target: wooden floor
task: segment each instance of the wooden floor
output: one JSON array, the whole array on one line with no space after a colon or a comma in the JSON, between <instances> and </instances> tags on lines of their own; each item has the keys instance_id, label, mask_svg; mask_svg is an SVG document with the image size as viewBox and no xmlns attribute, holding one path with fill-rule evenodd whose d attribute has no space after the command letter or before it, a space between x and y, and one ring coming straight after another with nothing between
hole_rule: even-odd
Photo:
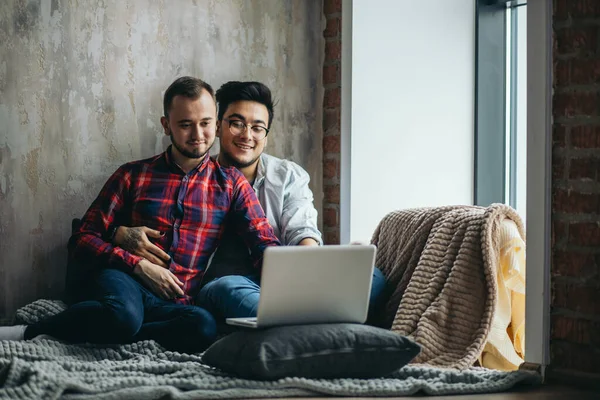
<instances>
[{"instance_id":1,"label":"wooden floor","mask_svg":"<svg viewBox=\"0 0 600 400\"><path fill-rule=\"evenodd\" d=\"M553 400L558 399L589 400L600 400L600 392L583 390L562 386L543 385L545 386L533 388L523 388L508 392L487 394L469 395L443 396L433 396L417 395L410 397L388 397L383 399L412 399L419 398L425 400L482 400L486 399L495 400L536 400L549 399ZM296 398L296 400L319 400L339 398L339 397L315 397L311 398ZM347 398L359 400L367 398L362 397L358 398Z\"/></svg>"}]
</instances>

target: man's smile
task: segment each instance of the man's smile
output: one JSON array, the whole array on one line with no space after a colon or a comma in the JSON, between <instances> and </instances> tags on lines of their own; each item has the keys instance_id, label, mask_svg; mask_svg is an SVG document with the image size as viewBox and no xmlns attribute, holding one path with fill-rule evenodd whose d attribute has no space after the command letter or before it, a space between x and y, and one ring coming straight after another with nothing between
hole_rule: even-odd
<instances>
[{"instance_id":1,"label":"man's smile","mask_svg":"<svg viewBox=\"0 0 600 400\"><path fill-rule=\"evenodd\" d=\"M252 150L255 148L253 147L245 144L239 143L235 143L234 141L234 145L240 149L246 151Z\"/></svg>"}]
</instances>

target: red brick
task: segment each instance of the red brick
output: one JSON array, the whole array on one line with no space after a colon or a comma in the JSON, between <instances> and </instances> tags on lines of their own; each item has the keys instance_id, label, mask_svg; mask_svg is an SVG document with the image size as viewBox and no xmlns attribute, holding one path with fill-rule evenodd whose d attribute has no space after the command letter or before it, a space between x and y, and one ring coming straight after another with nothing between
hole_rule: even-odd
<instances>
[{"instance_id":1,"label":"red brick","mask_svg":"<svg viewBox=\"0 0 600 400\"><path fill-rule=\"evenodd\" d=\"M339 160L331 159L325 159L323 165L323 175L324 179L331 179L338 178L338 180L340 176L339 173Z\"/></svg>"},{"instance_id":2,"label":"red brick","mask_svg":"<svg viewBox=\"0 0 600 400\"><path fill-rule=\"evenodd\" d=\"M556 43L556 49L558 54L571 54L573 53L581 55L594 55L597 48L597 42L598 28L594 26L590 26L582 28L567 28L555 31Z\"/></svg>"},{"instance_id":3,"label":"red brick","mask_svg":"<svg viewBox=\"0 0 600 400\"><path fill-rule=\"evenodd\" d=\"M332 135L330 136L325 136L323 139L323 153L326 154L339 154L340 152L340 136L338 135Z\"/></svg>"},{"instance_id":4,"label":"red brick","mask_svg":"<svg viewBox=\"0 0 600 400\"><path fill-rule=\"evenodd\" d=\"M572 277L585 278L595 274L598 272L597 259L598 255L590 252L585 252L570 250L554 250L552 262L552 275L555 276Z\"/></svg>"},{"instance_id":5,"label":"red brick","mask_svg":"<svg viewBox=\"0 0 600 400\"><path fill-rule=\"evenodd\" d=\"M563 282L555 281L554 283L553 300L552 307L564 309L589 315L598 315L600 312L600 302L597 301L599 288L590 284Z\"/></svg>"},{"instance_id":6,"label":"red brick","mask_svg":"<svg viewBox=\"0 0 600 400\"><path fill-rule=\"evenodd\" d=\"M600 103L598 93L594 92L589 92L573 91L575 92L559 93L554 95L553 113L555 117L591 116L598 115L600 109L599 105Z\"/></svg>"},{"instance_id":7,"label":"red brick","mask_svg":"<svg viewBox=\"0 0 600 400\"><path fill-rule=\"evenodd\" d=\"M341 0L324 0L324 14L326 15L333 14L341 12L342 8L342 4Z\"/></svg>"},{"instance_id":8,"label":"red brick","mask_svg":"<svg viewBox=\"0 0 600 400\"><path fill-rule=\"evenodd\" d=\"M339 65L335 64L333 65L328 65L323 67L323 84L326 85L337 83L340 81L340 74Z\"/></svg>"},{"instance_id":9,"label":"red brick","mask_svg":"<svg viewBox=\"0 0 600 400\"><path fill-rule=\"evenodd\" d=\"M571 66L570 71L570 84L594 84L600 82L600 59L574 59L570 61Z\"/></svg>"},{"instance_id":10,"label":"red brick","mask_svg":"<svg viewBox=\"0 0 600 400\"><path fill-rule=\"evenodd\" d=\"M562 369L592 373L600 373L600 364L598 361L598 353L593 351L593 350L590 346L571 343L563 341L555 340L551 342L551 359L552 367L556 369Z\"/></svg>"},{"instance_id":11,"label":"red brick","mask_svg":"<svg viewBox=\"0 0 600 400\"><path fill-rule=\"evenodd\" d=\"M577 223L570 223L569 228L569 236L568 243L571 244L585 246L600 246L600 222L579 222Z\"/></svg>"},{"instance_id":12,"label":"red brick","mask_svg":"<svg viewBox=\"0 0 600 400\"><path fill-rule=\"evenodd\" d=\"M339 88L330 88L325 90L324 99L324 108L329 109L336 108L340 106L341 102L341 89Z\"/></svg>"},{"instance_id":13,"label":"red brick","mask_svg":"<svg viewBox=\"0 0 600 400\"><path fill-rule=\"evenodd\" d=\"M552 306L560 309L560 315L553 315L551 323L552 332L551 355L553 368L600 374L600 322L596 322L600 316L600 223L594 220L589 222L561 221L553 213L552 228ZM600 25L594 19L600 18L600 0L553 0L554 10L553 19L555 30L553 37L554 79L553 118L577 118L592 121L600 116L600 96L596 86L600 80ZM587 184L591 193L553 188L553 211L560 211L563 220L580 213L590 213L576 217L583 219L600 213L600 193L590 185L600 180L600 155L591 150L600 149L600 126L572 126L568 128L555 124L553 132L553 147L552 174L553 180L569 179L569 184ZM577 89L587 85L586 90ZM586 315L590 318L579 318Z\"/></svg>"},{"instance_id":14,"label":"red brick","mask_svg":"<svg viewBox=\"0 0 600 400\"><path fill-rule=\"evenodd\" d=\"M556 124L553 127L553 136L552 134L553 147L557 148L561 148L565 147L566 143L566 128L564 125Z\"/></svg>"},{"instance_id":15,"label":"red brick","mask_svg":"<svg viewBox=\"0 0 600 400\"><path fill-rule=\"evenodd\" d=\"M340 186L337 184L325 184L324 187L324 203L338 204L339 206L340 200Z\"/></svg>"},{"instance_id":16,"label":"red brick","mask_svg":"<svg viewBox=\"0 0 600 400\"><path fill-rule=\"evenodd\" d=\"M323 223L325 228L337 228L338 226L338 209L333 207L324 207L323 212Z\"/></svg>"},{"instance_id":17,"label":"red brick","mask_svg":"<svg viewBox=\"0 0 600 400\"><path fill-rule=\"evenodd\" d=\"M560 61L555 62L554 69L554 82L555 86L564 86L570 84L570 64L568 61L564 61L558 60Z\"/></svg>"},{"instance_id":18,"label":"red brick","mask_svg":"<svg viewBox=\"0 0 600 400\"><path fill-rule=\"evenodd\" d=\"M332 40L334 41L330 41L326 42L325 47L325 63L329 62L341 60L341 41L339 40Z\"/></svg>"},{"instance_id":19,"label":"red brick","mask_svg":"<svg viewBox=\"0 0 600 400\"><path fill-rule=\"evenodd\" d=\"M327 20L326 27L323 33L324 37L327 38L331 37L335 37L339 35L341 27L341 18L339 17L335 17L333 18L328 18Z\"/></svg>"},{"instance_id":20,"label":"red brick","mask_svg":"<svg viewBox=\"0 0 600 400\"><path fill-rule=\"evenodd\" d=\"M555 0L554 3L555 7L554 12L555 19L561 20L565 20L570 17L575 18L589 18L600 17L600 2L597 0Z\"/></svg>"},{"instance_id":21,"label":"red brick","mask_svg":"<svg viewBox=\"0 0 600 400\"><path fill-rule=\"evenodd\" d=\"M600 211L600 193L583 193L573 190L555 189L553 195L553 200L552 205L553 211L558 212L577 214L580 213L596 213ZM600 236L599 239L599 244L600 242Z\"/></svg>"},{"instance_id":22,"label":"red brick","mask_svg":"<svg viewBox=\"0 0 600 400\"><path fill-rule=\"evenodd\" d=\"M565 175L564 170L565 172L565 161L564 157L559 156L553 153L552 158L552 180L555 181L559 180L563 180Z\"/></svg>"},{"instance_id":23,"label":"red brick","mask_svg":"<svg viewBox=\"0 0 600 400\"><path fill-rule=\"evenodd\" d=\"M326 229L324 233L324 240L325 244L340 244L339 231L339 229Z\"/></svg>"},{"instance_id":24,"label":"red brick","mask_svg":"<svg viewBox=\"0 0 600 400\"><path fill-rule=\"evenodd\" d=\"M580 126L571 128L571 132L570 136L571 146L575 148L585 148L589 149L594 148L600 148L600 126Z\"/></svg>"},{"instance_id":25,"label":"red brick","mask_svg":"<svg viewBox=\"0 0 600 400\"><path fill-rule=\"evenodd\" d=\"M553 248L558 244L567 242L568 236L568 226L566 223L554 220L553 219L552 224L551 240Z\"/></svg>"},{"instance_id":26,"label":"red brick","mask_svg":"<svg viewBox=\"0 0 600 400\"><path fill-rule=\"evenodd\" d=\"M340 133L340 123L341 115L339 109L328 109L324 110L323 125L323 130L326 135L330 134L334 134L339 135Z\"/></svg>"},{"instance_id":27,"label":"red brick","mask_svg":"<svg viewBox=\"0 0 600 400\"><path fill-rule=\"evenodd\" d=\"M569 172L569 179L575 180L590 181L600 182L600 158L591 158L577 158L571 159L570 163Z\"/></svg>"},{"instance_id":28,"label":"red brick","mask_svg":"<svg viewBox=\"0 0 600 400\"><path fill-rule=\"evenodd\" d=\"M600 327L599 323L594 323L588 320L575 318L559 315L553 315L551 322L552 331L551 334L551 338L554 339L564 340L569 342L588 345L592 343L591 336L593 331L597 331Z\"/></svg>"}]
</instances>

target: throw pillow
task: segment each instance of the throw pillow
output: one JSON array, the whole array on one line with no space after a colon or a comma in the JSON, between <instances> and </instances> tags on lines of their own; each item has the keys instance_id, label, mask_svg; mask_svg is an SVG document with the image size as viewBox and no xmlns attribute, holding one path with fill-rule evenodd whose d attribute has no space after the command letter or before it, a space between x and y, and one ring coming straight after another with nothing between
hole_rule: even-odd
<instances>
[{"instance_id":1,"label":"throw pillow","mask_svg":"<svg viewBox=\"0 0 600 400\"><path fill-rule=\"evenodd\" d=\"M409 339L385 329L359 324L317 324L274 327L262 330L245 330L232 333L220 339L207 349L202 358L202 362L243 378L265 380L273 380L286 377L298 377L322 379L341 378L372 378L384 376L402 367L412 360L420 351L420 347Z\"/></svg>"}]
</instances>

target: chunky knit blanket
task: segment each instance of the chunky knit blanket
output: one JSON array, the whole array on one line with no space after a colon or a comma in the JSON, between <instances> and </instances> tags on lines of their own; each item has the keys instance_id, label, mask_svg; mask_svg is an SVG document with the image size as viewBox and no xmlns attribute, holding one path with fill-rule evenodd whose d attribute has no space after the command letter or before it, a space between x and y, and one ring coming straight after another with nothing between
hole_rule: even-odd
<instances>
[{"instance_id":1,"label":"chunky knit blanket","mask_svg":"<svg viewBox=\"0 0 600 400\"><path fill-rule=\"evenodd\" d=\"M404 396L422 392L433 395L480 393L504 391L518 383L537 384L541 381L538 375L523 371L505 372L474 368L462 371L423 366L407 366L384 378L364 380L355 379L317 380L292 377L275 381L258 381L239 379L202 364L200 354L185 354L167 351L153 341L145 341L127 345L100 346L92 345L70 345L47 339L35 339L28 341L0 341L0 399L212 399L347 396L355 397L376 396ZM39 300L17 311L17 323L31 323L61 311L66 307L58 301Z\"/></svg>"},{"instance_id":2,"label":"chunky knit blanket","mask_svg":"<svg viewBox=\"0 0 600 400\"><path fill-rule=\"evenodd\" d=\"M472 366L484 348L490 329L496 302L496 273L499 261L498 230L503 220L507 218L515 221L521 237L525 238L522 222L517 213L510 207L498 203L486 208L473 206L451 206L435 208L424 208L394 211L382 219L371 240L377 247L376 265L384 272L393 291L390 299L383 311L383 326L411 338L421 345L422 351L413 362L462 369Z\"/></svg>"}]
</instances>

